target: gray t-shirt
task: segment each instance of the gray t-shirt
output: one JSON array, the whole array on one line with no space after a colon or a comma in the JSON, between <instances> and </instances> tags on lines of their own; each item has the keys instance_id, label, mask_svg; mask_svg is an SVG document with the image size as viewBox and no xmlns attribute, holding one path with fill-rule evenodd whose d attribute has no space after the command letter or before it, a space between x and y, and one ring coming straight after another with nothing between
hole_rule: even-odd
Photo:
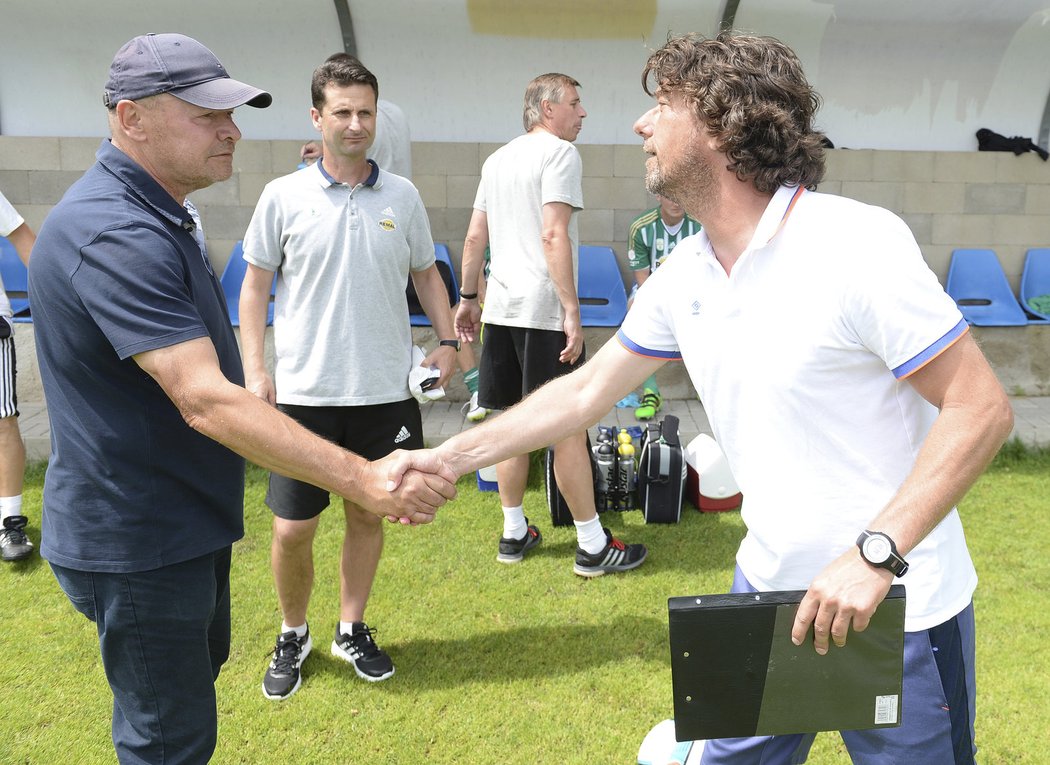
<instances>
[{"instance_id":1,"label":"gray t-shirt","mask_svg":"<svg viewBox=\"0 0 1050 765\"><path fill-rule=\"evenodd\" d=\"M573 208L568 228L572 251L574 284L578 283L578 213L583 207L581 158L574 145L542 130L518 137L495 152L484 163L474 208L487 214L491 256L491 264L482 319L487 323L559 331L563 331L564 313L548 271L542 243L542 210L544 203L564 202Z\"/></svg>"},{"instance_id":2,"label":"gray t-shirt","mask_svg":"<svg viewBox=\"0 0 1050 765\"><path fill-rule=\"evenodd\" d=\"M424 206L415 186L403 178L374 168L369 180L353 188L332 180L318 163L266 184L246 234L243 247L245 260L265 270L278 271L274 323L276 392L278 403L311 406L359 406L401 401L410 397L407 380L411 365L411 334L405 288L410 271L424 270L435 262L434 247Z\"/></svg>"}]
</instances>

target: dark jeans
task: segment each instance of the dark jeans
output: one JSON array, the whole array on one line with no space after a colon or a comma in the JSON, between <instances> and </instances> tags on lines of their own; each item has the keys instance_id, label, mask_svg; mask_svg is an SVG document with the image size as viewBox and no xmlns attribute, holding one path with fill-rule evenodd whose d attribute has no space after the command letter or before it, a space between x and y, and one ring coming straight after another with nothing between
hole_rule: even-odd
<instances>
[{"instance_id":1,"label":"dark jeans","mask_svg":"<svg viewBox=\"0 0 1050 765\"><path fill-rule=\"evenodd\" d=\"M207 763L215 749L217 722L214 682L230 651L230 602L229 579L231 550L230 546L204 556L151 571L128 573L105 573L80 571L50 564L58 582L76 609L96 623L103 666L114 697L112 737L120 763L144 764Z\"/></svg>"}]
</instances>

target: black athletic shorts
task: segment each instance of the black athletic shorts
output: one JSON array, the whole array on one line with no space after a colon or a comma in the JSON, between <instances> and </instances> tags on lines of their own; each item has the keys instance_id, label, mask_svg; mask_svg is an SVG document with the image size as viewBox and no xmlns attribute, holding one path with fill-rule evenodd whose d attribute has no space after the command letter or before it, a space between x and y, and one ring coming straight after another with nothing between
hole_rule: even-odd
<instances>
[{"instance_id":1,"label":"black athletic shorts","mask_svg":"<svg viewBox=\"0 0 1050 765\"><path fill-rule=\"evenodd\" d=\"M11 332L11 326L5 317L0 317L0 419L18 415L16 384L17 373L15 340Z\"/></svg>"},{"instance_id":2,"label":"black athletic shorts","mask_svg":"<svg viewBox=\"0 0 1050 765\"><path fill-rule=\"evenodd\" d=\"M482 355L479 365L478 404L489 409L507 409L550 380L572 371L586 360L586 347L573 365L560 362L559 356L566 346L566 334L558 331L485 324Z\"/></svg>"},{"instance_id":3,"label":"black athletic shorts","mask_svg":"<svg viewBox=\"0 0 1050 765\"><path fill-rule=\"evenodd\" d=\"M319 407L278 404L278 409L315 433L370 460L379 459L398 449L418 449L424 447L421 415L417 401L411 398L398 402L374 405L346 407ZM320 514L330 503L329 492L310 484L271 472L266 502L275 516L289 520L307 520Z\"/></svg>"}]
</instances>

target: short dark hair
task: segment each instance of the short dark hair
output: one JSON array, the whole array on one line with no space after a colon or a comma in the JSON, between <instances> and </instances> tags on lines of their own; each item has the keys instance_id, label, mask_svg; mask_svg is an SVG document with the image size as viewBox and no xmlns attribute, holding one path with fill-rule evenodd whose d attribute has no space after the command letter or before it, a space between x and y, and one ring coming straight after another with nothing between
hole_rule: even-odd
<instances>
[{"instance_id":1,"label":"short dark hair","mask_svg":"<svg viewBox=\"0 0 1050 765\"><path fill-rule=\"evenodd\" d=\"M378 81L374 74L369 70L356 58L347 53L339 52L330 56L319 66L314 71L311 84L311 98L313 107L320 111L325 103L325 87L330 84L342 87L358 84L371 86L378 102Z\"/></svg>"},{"instance_id":2,"label":"short dark hair","mask_svg":"<svg viewBox=\"0 0 1050 765\"><path fill-rule=\"evenodd\" d=\"M799 58L788 46L774 38L742 34L727 30L712 39L693 34L669 37L667 43L649 57L642 74L643 89L651 96L650 75L656 88L684 96L693 106L701 123L710 131L729 160L728 168L742 180L750 180L759 192L770 193L781 185L815 188L824 175L824 134L813 127L813 119L822 101L806 80Z\"/></svg>"}]
</instances>

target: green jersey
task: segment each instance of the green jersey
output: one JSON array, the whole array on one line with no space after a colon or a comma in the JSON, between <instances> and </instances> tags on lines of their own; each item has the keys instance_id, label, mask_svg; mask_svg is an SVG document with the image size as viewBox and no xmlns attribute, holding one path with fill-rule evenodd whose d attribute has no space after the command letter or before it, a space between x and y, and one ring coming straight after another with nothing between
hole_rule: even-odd
<instances>
[{"instance_id":1,"label":"green jersey","mask_svg":"<svg viewBox=\"0 0 1050 765\"><path fill-rule=\"evenodd\" d=\"M630 229L628 257L629 268L634 271L645 269L655 270L668 257L679 241L700 231L701 225L686 214L674 233L669 232L660 215L660 208L656 207L647 211L634 220Z\"/></svg>"}]
</instances>

